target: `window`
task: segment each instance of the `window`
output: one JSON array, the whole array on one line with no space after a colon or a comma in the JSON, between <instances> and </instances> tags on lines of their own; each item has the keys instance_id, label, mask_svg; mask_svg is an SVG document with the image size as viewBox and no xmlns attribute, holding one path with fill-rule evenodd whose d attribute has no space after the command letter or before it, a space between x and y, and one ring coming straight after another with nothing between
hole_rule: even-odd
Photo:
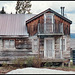
<instances>
[{"instance_id":1,"label":"window","mask_svg":"<svg viewBox=\"0 0 75 75\"><path fill-rule=\"evenodd\" d=\"M34 51L37 51L38 50L37 45L37 41L39 40L35 39L34 40Z\"/></svg>"},{"instance_id":2,"label":"window","mask_svg":"<svg viewBox=\"0 0 75 75\"><path fill-rule=\"evenodd\" d=\"M37 49L37 45L34 45L34 50L37 51L38 47Z\"/></svg>"},{"instance_id":3,"label":"window","mask_svg":"<svg viewBox=\"0 0 75 75\"><path fill-rule=\"evenodd\" d=\"M0 47L4 46L2 44L2 39L0 39Z\"/></svg>"},{"instance_id":4,"label":"window","mask_svg":"<svg viewBox=\"0 0 75 75\"><path fill-rule=\"evenodd\" d=\"M63 39L61 37L60 42L60 48L62 51L62 40L63 42L63 51L67 50L66 49L66 39L61 40Z\"/></svg>"},{"instance_id":5,"label":"window","mask_svg":"<svg viewBox=\"0 0 75 75\"><path fill-rule=\"evenodd\" d=\"M34 39L34 45L37 45L37 39Z\"/></svg>"},{"instance_id":6,"label":"window","mask_svg":"<svg viewBox=\"0 0 75 75\"><path fill-rule=\"evenodd\" d=\"M45 33L48 33L53 32L53 29L54 17L53 18L54 14L52 13L45 13L44 16L44 29Z\"/></svg>"},{"instance_id":7,"label":"window","mask_svg":"<svg viewBox=\"0 0 75 75\"><path fill-rule=\"evenodd\" d=\"M9 40L4 40L4 46L5 48L9 48Z\"/></svg>"},{"instance_id":8,"label":"window","mask_svg":"<svg viewBox=\"0 0 75 75\"><path fill-rule=\"evenodd\" d=\"M15 47L15 43L14 40L10 39L11 40L4 40L4 47L7 48L14 48Z\"/></svg>"},{"instance_id":9,"label":"window","mask_svg":"<svg viewBox=\"0 0 75 75\"><path fill-rule=\"evenodd\" d=\"M10 40L9 44L10 42L10 45L8 45L12 48L14 48L15 42L14 44L14 40Z\"/></svg>"}]
</instances>

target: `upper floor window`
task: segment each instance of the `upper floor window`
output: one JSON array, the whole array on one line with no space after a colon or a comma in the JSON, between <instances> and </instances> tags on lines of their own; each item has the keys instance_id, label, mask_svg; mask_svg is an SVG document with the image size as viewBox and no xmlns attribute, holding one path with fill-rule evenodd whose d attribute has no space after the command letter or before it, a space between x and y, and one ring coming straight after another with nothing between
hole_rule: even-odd
<instances>
[{"instance_id":1,"label":"upper floor window","mask_svg":"<svg viewBox=\"0 0 75 75\"><path fill-rule=\"evenodd\" d=\"M44 32L47 33L53 32L53 28L54 18L54 14L52 13L45 13L44 16Z\"/></svg>"}]
</instances>

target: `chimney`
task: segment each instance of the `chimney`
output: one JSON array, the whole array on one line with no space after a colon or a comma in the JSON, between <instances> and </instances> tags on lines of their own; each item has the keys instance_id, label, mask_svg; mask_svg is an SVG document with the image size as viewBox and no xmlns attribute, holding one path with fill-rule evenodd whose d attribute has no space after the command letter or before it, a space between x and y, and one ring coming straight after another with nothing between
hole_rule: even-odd
<instances>
[{"instance_id":1,"label":"chimney","mask_svg":"<svg viewBox=\"0 0 75 75\"><path fill-rule=\"evenodd\" d=\"M61 14L62 16L62 11L63 7L59 7L61 8Z\"/></svg>"},{"instance_id":2,"label":"chimney","mask_svg":"<svg viewBox=\"0 0 75 75\"><path fill-rule=\"evenodd\" d=\"M2 11L4 11L4 7L2 7Z\"/></svg>"},{"instance_id":3,"label":"chimney","mask_svg":"<svg viewBox=\"0 0 75 75\"><path fill-rule=\"evenodd\" d=\"M64 8L66 7L63 7L63 17L64 15Z\"/></svg>"},{"instance_id":4,"label":"chimney","mask_svg":"<svg viewBox=\"0 0 75 75\"><path fill-rule=\"evenodd\" d=\"M64 8L66 7L61 7L61 15L64 16Z\"/></svg>"},{"instance_id":5,"label":"chimney","mask_svg":"<svg viewBox=\"0 0 75 75\"><path fill-rule=\"evenodd\" d=\"M6 14L5 10L4 12L4 7L2 7L2 10L0 12L2 14Z\"/></svg>"}]
</instances>

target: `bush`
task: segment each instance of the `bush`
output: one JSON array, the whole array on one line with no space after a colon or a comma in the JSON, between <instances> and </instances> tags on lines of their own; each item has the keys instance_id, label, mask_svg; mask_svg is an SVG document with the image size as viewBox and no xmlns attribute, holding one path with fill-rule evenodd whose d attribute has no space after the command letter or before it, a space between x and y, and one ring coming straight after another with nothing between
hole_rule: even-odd
<instances>
[{"instance_id":1,"label":"bush","mask_svg":"<svg viewBox=\"0 0 75 75\"><path fill-rule=\"evenodd\" d=\"M33 66L36 67L40 67L41 65L41 60L43 59L36 57L34 57L33 60Z\"/></svg>"},{"instance_id":2,"label":"bush","mask_svg":"<svg viewBox=\"0 0 75 75\"><path fill-rule=\"evenodd\" d=\"M27 67L40 67L41 61L41 59L37 57L29 57L25 59L19 58L12 61L12 62L15 66L16 67L25 67L22 65L26 64Z\"/></svg>"},{"instance_id":3,"label":"bush","mask_svg":"<svg viewBox=\"0 0 75 75\"><path fill-rule=\"evenodd\" d=\"M43 65L46 67L50 67L54 64L51 62L47 62Z\"/></svg>"},{"instance_id":4,"label":"bush","mask_svg":"<svg viewBox=\"0 0 75 75\"><path fill-rule=\"evenodd\" d=\"M12 62L15 66L16 67L23 67L24 64L25 66L25 59L21 58L16 58L18 59L14 59Z\"/></svg>"},{"instance_id":5,"label":"bush","mask_svg":"<svg viewBox=\"0 0 75 75\"><path fill-rule=\"evenodd\" d=\"M41 59L37 57L29 57L28 59L27 57L26 63L27 67L40 67L41 63Z\"/></svg>"},{"instance_id":6,"label":"bush","mask_svg":"<svg viewBox=\"0 0 75 75\"><path fill-rule=\"evenodd\" d=\"M2 67L8 67L8 64L5 62L3 62L2 65Z\"/></svg>"},{"instance_id":7,"label":"bush","mask_svg":"<svg viewBox=\"0 0 75 75\"><path fill-rule=\"evenodd\" d=\"M27 68L28 67L33 67L33 57L28 57L26 61Z\"/></svg>"}]
</instances>

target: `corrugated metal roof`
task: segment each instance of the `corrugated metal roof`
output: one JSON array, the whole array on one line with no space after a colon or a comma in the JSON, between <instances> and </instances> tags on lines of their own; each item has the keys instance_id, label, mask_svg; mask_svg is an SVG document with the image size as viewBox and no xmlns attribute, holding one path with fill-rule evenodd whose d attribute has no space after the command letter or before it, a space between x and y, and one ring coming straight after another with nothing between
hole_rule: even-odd
<instances>
[{"instance_id":1,"label":"corrugated metal roof","mask_svg":"<svg viewBox=\"0 0 75 75\"><path fill-rule=\"evenodd\" d=\"M0 35L28 35L26 26L25 21L34 16L34 14L0 14Z\"/></svg>"}]
</instances>

